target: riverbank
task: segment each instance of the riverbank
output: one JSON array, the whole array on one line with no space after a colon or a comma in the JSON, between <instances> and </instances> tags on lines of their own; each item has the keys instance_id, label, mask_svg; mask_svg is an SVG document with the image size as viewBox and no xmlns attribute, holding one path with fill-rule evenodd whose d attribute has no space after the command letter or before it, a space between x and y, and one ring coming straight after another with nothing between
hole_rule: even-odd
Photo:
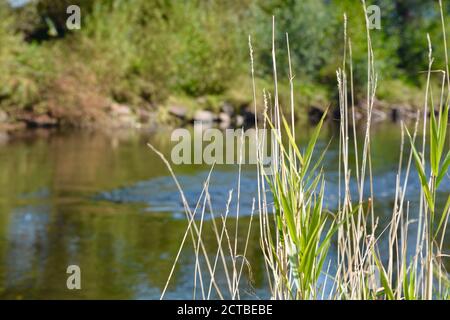
<instances>
[{"instance_id":1,"label":"riverbank","mask_svg":"<svg viewBox=\"0 0 450 320\"><path fill-rule=\"evenodd\" d=\"M163 99L152 101L139 100L133 103L129 101L118 102L114 96L108 93L98 81L87 81L91 76L82 73L75 76L60 77L52 80L52 85L47 87L33 104L29 105L14 104L0 108L0 132L10 132L32 128L92 128L103 129L126 128L154 128L158 126L184 126L197 121L214 123L223 128L231 127L252 126L255 119L252 87L250 74L238 76L226 90L220 93L197 96L175 91ZM387 80L380 83L374 103L373 121L394 121L415 119L417 112L423 108L423 95L424 89L420 86L407 85L403 80ZM305 122L316 123L326 109L330 107L329 119L339 120L340 115L337 99L337 89L297 78L294 82L294 106L296 119ZM278 86L280 106L287 117L290 113L290 86L287 81L280 80ZM366 100L356 93L354 104L355 121L365 120L366 115ZM266 91L268 100L274 93L266 89L273 87L272 79L256 78L257 91ZM261 117L265 108L262 94L257 94L261 97L257 101L257 112ZM439 93L439 89L433 89L433 93ZM274 105L269 100L268 106ZM439 101L437 95L434 101ZM348 103L352 104L350 96Z\"/></svg>"},{"instance_id":2,"label":"riverbank","mask_svg":"<svg viewBox=\"0 0 450 320\"><path fill-rule=\"evenodd\" d=\"M273 88L272 46L277 47L277 73L280 105L286 116L290 110L289 65L294 75L295 114L301 119L315 122L327 107L337 111L338 96L336 70L342 67L341 57L344 50L343 13L347 16L347 34L354 40L351 54L345 63L352 63L355 112L357 118L363 118L365 107L367 56L364 39L366 34L363 9L350 1L304 1L268 6L252 1L241 3L187 4L175 2L162 3L139 0L132 3L110 0L94 6L87 0L80 3L83 14L81 29L69 30L66 26L68 0L57 2L38 0L16 7L0 1L0 44L3 49L0 53L0 130L6 132L38 127L137 127L173 124L179 126L200 119L219 123L223 126L250 124L253 110L250 74L249 35L253 54L252 64L255 72L259 110L265 109L261 94L264 88ZM374 119L381 120L411 118L423 105L423 88L426 81L427 55L426 33L439 40L440 21L431 14L415 17L414 40L404 24L403 18L410 15L400 7L383 7L385 28L373 31L373 47L377 62L376 68L378 83ZM443 49L433 42L434 69L441 69ZM439 95L439 76L432 75L433 93ZM272 44L272 16L276 16L275 40ZM286 47L286 32L291 40L290 59ZM429 11L436 15L439 8L430 5ZM339 117L339 112L331 112L333 118Z\"/></svg>"},{"instance_id":3,"label":"riverbank","mask_svg":"<svg viewBox=\"0 0 450 320\"><path fill-rule=\"evenodd\" d=\"M165 102L158 105L147 104L142 106L134 106L114 102L109 97L90 101L80 100L69 107L55 106L50 102L48 108L38 111L33 108L11 108L7 110L0 110L0 131L5 133L37 128L88 128L95 129L146 128L153 129L159 126L167 126L182 127L198 121L217 125L221 128L238 127L245 127L254 125L255 115L250 93L244 90L240 92L234 92L230 95L193 97L183 96L171 96ZM328 120L339 120L340 114L336 104L323 96L312 98L299 92L297 99L303 101L296 108L297 120L314 124L322 117L324 111L329 107L331 111L328 116ZM415 104L403 101L398 103L381 100L375 100L373 112L373 121L398 121L416 119L418 110L422 110L418 98ZM358 101L354 108L355 121L363 121L366 117L366 101ZM285 115L289 115L288 97L281 95L280 99ZM257 103L257 116L261 119L263 112L263 104ZM60 100L67 100L64 96Z\"/></svg>"}]
</instances>

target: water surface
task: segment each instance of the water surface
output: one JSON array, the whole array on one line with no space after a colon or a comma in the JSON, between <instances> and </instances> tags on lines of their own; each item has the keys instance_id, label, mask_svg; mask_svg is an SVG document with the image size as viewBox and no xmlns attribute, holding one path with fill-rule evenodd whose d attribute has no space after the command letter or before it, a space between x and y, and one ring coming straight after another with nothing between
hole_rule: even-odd
<instances>
[{"instance_id":1,"label":"water surface","mask_svg":"<svg viewBox=\"0 0 450 320\"><path fill-rule=\"evenodd\" d=\"M36 131L3 143L0 147L0 298L19 299L66 299L83 298L156 299L160 297L186 227L186 220L180 196L164 164L145 144L149 141L169 157L171 148L170 131L161 130L155 133L135 132L122 132L108 133L77 131L66 132ZM385 123L373 128L372 158L376 212L381 221L388 221L392 209L400 146L400 125ZM338 130L330 124L322 132L318 146L320 150L332 141L324 161L324 169L327 175L326 202L330 209L335 208L338 201ZM224 213L230 189L237 195L238 165L223 165L215 167L210 184L210 192L215 213L219 215ZM257 229L253 228L247 255L252 267L252 274L245 273L243 298L266 297L267 293ZM168 290L166 298L191 298L193 293L193 274L195 261L192 246L188 240ZM174 168L191 206L195 205L209 170L207 165L182 165ZM256 187L254 167L244 167L241 182L239 244L244 243ZM66 268L73 264L79 265L82 273L82 290L68 290ZM414 171L410 177L407 200L411 201L412 213L418 206L417 200L420 188ZM205 243L213 243L215 239L211 229L212 218L207 214L204 231ZM304 144L313 129L306 126L297 129L299 144ZM237 200L234 196L230 208L229 225L235 224ZM449 179L443 182L440 200L450 192ZM223 277L217 280L224 285ZM448 240L445 245L447 250L450 245Z\"/></svg>"}]
</instances>

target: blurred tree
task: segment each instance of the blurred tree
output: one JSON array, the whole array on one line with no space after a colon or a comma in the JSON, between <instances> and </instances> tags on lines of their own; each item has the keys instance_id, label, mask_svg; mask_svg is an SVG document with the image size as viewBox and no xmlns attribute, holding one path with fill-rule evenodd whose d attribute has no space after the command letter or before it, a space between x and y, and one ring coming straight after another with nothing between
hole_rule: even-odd
<instances>
[{"instance_id":1,"label":"blurred tree","mask_svg":"<svg viewBox=\"0 0 450 320\"><path fill-rule=\"evenodd\" d=\"M55 38L63 38L68 31L66 27L66 22L69 15L67 13L67 8L71 5L78 5L81 9L82 16L86 17L91 11L95 0L60 0L56 1L48 0L31 0L15 8L16 19L15 23L17 30L23 32L26 40L31 41L37 40L40 41Z\"/></svg>"},{"instance_id":2,"label":"blurred tree","mask_svg":"<svg viewBox=\"0 0 450 320\"><path fill-rule=\"evenodd\" d=\"M398 50L397 52L399 59L398 67L404 70L413 79L418 79L418 72L427 69L428 61L428 46L426 34L436 32L440 25L440 18L438 9L436 5L437 1L433 3L417 0L395 0L395 12L388 21L391 30L395 28L398 33Z\"/></svg>"},{"instance_id":3,"label":"blurred tree","mask_svg":"<svg viewBox=\"0 0 450 320\"><path fill-rule=\"evenodd\" d=\"M354 75L354 82L356 94L365 94L365 88L367 80L367 37L366 24L363 7L360 1L356 6L354 0L331 0L329 4L331 11L331 15L328 23L332 24L332 32L330 36L332 43L331 50L327 52L328 58L324 64L321 71L321 79L328 84L334 84L336 80L335 70L342 67L342 63L344 48L344 13L347 17L347 36L352 46L352 59ZM381 30L375 29L370 30L371 39L375 57L375 65L380 82L384 79L399 76L398 70L396 67L399 62L397 54L398 42L398 35L396 29L390 29L389 20L394 13L394 3L390 0L383 0L370 3L369 1L366 5L376 4L380 7L381 13ZM347 57L349 60L349 49L347 43Z\"/></svg>"},{"instance_id":4,"label":"blurred tree","mask_svg":"<svg viewBox=\"0 0 450 320\"><path fill-rule=\"evenodd\" d=\"M264 0L259 2L255 9L255 41L258 48L258 54L264 65L264 72L270 74L272 69L271 47L272 43L272 16L275 16L275 32L277 52L277 59L278 69L282 73L286 74L288 66L288 60L286 46L286 38L285 33L289 34L291 56L293 67L297 74L311 78L318 74L317 70L321 67L331 50L332 40L329 36L331 31L330 18L331 14L330 7L322 0L311 0L297 1L293 0L281 1L268 1Z\"/></svg>"},{"instance_id":5,"label":"blurred tree","mask_svg":"<svg viewBox=\"0 0 450 320\"><path fill-rule=\"evenodd\" d=\"M364 14L359 0L272 0L188 1L162 0L30 0L24 6L11 9L7 0L0 0L2 7L0 26L0 65L5 75L15 66L15 75L3 76L3 80L17 87L34 88L30 85L18 86L17 75L22 74L20 83L35 84L27 77L42 79L40 72L55 67L62 74L79 74L77 81L87 83L82 77L95 78L106 94L118 101L133 104L163 101L169 94L198 96L223 94L240 75L248 74L248 56L247 35L252 34L255 56L255 70L260 78L272 77L272 15L276 18L276 35L277 63L279 78L282 82L287 80L288 62L285 33L289 33L293 72L302 81L332 93L336 92L336 69L341 67L344 48L343 33L343 13L348 16L348 35L352 42L355 89L363 94L367 78L367 45ZM430 2L416 0L367 0L367 5L375 4L381 7L381 30L371 30L372 40L380 83L387 79L420 83L418 72L427 69L427 51L426 33L430 34L433 44L436 68L442 68L444 60L438 1ZM82 29L76 32L66 31L67 7L72 4L80 5L82 14ZM81 64L85 73L76 70ZM448 17L448 8L444 10ZM51 39L46 43L39 42Z\"/></svg>"}]
</instances>

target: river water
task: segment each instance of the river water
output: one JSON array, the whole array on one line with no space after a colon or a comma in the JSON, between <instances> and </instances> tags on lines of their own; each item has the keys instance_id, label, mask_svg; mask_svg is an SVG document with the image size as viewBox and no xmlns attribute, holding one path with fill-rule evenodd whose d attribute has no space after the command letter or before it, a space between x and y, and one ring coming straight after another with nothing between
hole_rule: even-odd
<instances>
[{"instance_id":1,"label":"river water","mask_svg":"<svg viewBox=\"0 0 450 320\"><path fill-rule=\"evenodd\" d=\"M187 225L180 196L163 162L145 145L149 141L169 157L172 146L168 129L150 133L129 131L109 133L78 131L33 131L0 143L0 298L19 299L158 299L165 284ZM401 137L400 124L382 123L372 129L372 159L376 213L383 224L387 222L392 211ZM242 298L267 298L267 286L259 243L259 232L254 221L247 256L251 266L251 275L245 271ZM332 141L324 160L324 168L326 175L326 204L332 210L338 201L338 130L332 125L327 125L321 134L317 148L321 149ZM167 291L166 298L192 298L195 258L191 243L187 241ZM238 165L220 165L213 172L209 188L215 213L223 213L231 188L235 194L238 187ZM253 198L256 194L255 167L245 166L242 172L238 245L242 247L249 224ZM195 205L209 170L208 165L181 165L174 168L190 204ZM415 171L411 172L407 198L414 213L418 206L419 185ZM81 290L67 290L68 265L78 265L81 270ZM204 231L205 243L214 242L215 237L211 230L212 218L206 217ZM312 128L304 126L297 128L299 144L303 145L311 133ZM450 185L448 177L442 184L438 204L450 191ZM235 223L237 197L233 197L231 205L229 222L231 226ZM444 247L449 250L450 244L448 237ZM220 277L218 281L224 285L225 279ZM360 131L358 139L362 142L363 135ZM354 161L352 152L349 157Z\"/></svg>"}]
</instances>

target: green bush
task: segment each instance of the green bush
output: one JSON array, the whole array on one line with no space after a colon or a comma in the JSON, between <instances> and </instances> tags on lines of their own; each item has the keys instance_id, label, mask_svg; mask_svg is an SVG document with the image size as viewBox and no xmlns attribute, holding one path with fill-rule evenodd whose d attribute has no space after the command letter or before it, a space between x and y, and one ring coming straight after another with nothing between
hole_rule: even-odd
<instances>
[{"instance_id":1,"label":"green bush","mask_svg":"<svg viewBox=\"0 0 450 320\"><path fill-rule=\"evenodd\" d=\"M258 59L262 62L263 72L266 74L272 74L272 59L271 55L272 37L272 16L275 16L275 34L277 54L277 63L279 72L284 75L288 74L288 59L286 45L286 38L285 33L289 34L291 56L292 60L292 67L296 72L297 76L303 76L311 79L318 75L318 71L326 60L330 58L330 52L332 43L332 39L328 36L331 32L330 18L331 14L330 7L326 5L324 1L311 0L297 1L291 0L289 1L261 1L255 8L255 22L254 29L255 37L258 50Z\"/></svg>"},{"instance_id":2,"label":"green bush","mask_svg":"<svg viewBox=\"0 0 450 320\"><path fill-rule=\"evenodd\" d=\"M5 0L0 0L0 99L0 104L5 108L30 107L38 100L41 86L45 82L46 76L50 71L50 68L44 66L45 62L42 54L42 50L35 45L31 44L26 44L23 40L23 35L17 32L15 28L15 21L14 16Z\"/></svg>"},{"instance_id":3,"label":"green bush","mask_svg":"<svg viewBox=\"0 0 450 320\"><path fill-rule=\"evenodd\" d=\"M173 22L175 62L177 73L174 80L177 88L195 96L202 95L209 93L216 94L224 91L232 80L235 79L244 58L240 54L239 47L246 46L246 36L239 38L239 23L233 19L232 14L226 14L218 4L195 6L191 3L177 5Z\"/></svg>"},{"instance_id":4,"label":"green bush","mask_svg":"<svg viewBox=\"0 0 450 320\"><path fill-rule=\"evenodd\" d=\"M93 69L99 78L110 84L110 92L116 100L136 103L143 100L154 102L163 101L172 90L196 96L224 92L230 81L236 77L242 60L238 47L241 43L234 38L238 31L236 21L230 20L231 15L223 15L218 5L207 7L200 3L170 3L163 1L150 2L141 0L131 2L117 1L95 2L82 30L79 35L77 52ZM244 37L242 44L246 45Z\"/></svg>"},{"instance_id":5,"label":"green bush","mask_svg":"<svg viewBox=\"0 0 450 320\"><path fill-rule=\"evenodd\" d=\"M348 35L352 41L355 92L357 100L364 96L367 77L367 55L365 23L362 7L353 0L279 0L181 1L159 0L63 0L59 1L43 0L30 1L25 7L11 9L7 0L0 0L0 103L4 106L34 108L38 105L45 107L47 97L57 94L51 90L56 86L65 87L57 101L68 108L77 103L77 87L94 91L105 98L134 106L149 105L163 105L169 96L177 95L186 97L215 96L219 100L231 92L230 100L248 94L248 88L242 88L241 79L249 79L248 34L252 35L257 77L263 82L272 82L272 15L276 18L276 38L278 77L280 85L280 98L284 99L283 91L288 82L288 61L285 33L289 33L293 72L296 78L295 94L300 105L327 104L337 98L336 71L342 64L342 54L344 50L343 13L348 16ZM367 5L376 4L381 8L382 28L371 32L379 83L395 80L395 90L385 86L380 93L391 101L412 101L398 96L407 92L410 96L424 81L419 71L426 70L428 49L426 34L430 33L434 45L435 69L443 68L444 56L440 31L439 5L418 1L367 0ZM82 29L69 33L65 26L67 16L66 9L69 4L79 4L82 14ZM448 8L443 9L448 17Z\"/></svg>"}]
</instances>

